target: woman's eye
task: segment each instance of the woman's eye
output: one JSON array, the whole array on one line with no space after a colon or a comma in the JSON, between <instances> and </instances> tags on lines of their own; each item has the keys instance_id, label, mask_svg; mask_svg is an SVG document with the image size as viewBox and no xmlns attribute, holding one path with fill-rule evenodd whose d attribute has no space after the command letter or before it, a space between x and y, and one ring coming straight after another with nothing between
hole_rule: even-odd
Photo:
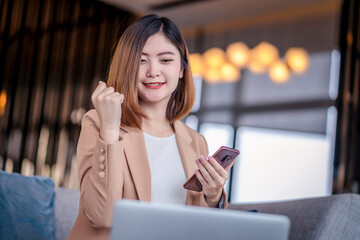
<instances>
[{"instance_id":1,"label":"woman's eye","mask_svg":"<svg viewBox=\"0 0 360 240\"><path fill-rule=\"evenodd\" d=\"M146 63L146 60L145 59L141 59L140 62L141 63Z\"/></svg>"},{"instance_id":2,"label":"woman's eye","mask_svg":"<svg viewBox=\"0 0 360 240\"><path fill-rule=\"evenodd\" d=\"M165 63L168 63L174 60L172 59L162 59L161 61Z\"/></svg>"}]
</instances>

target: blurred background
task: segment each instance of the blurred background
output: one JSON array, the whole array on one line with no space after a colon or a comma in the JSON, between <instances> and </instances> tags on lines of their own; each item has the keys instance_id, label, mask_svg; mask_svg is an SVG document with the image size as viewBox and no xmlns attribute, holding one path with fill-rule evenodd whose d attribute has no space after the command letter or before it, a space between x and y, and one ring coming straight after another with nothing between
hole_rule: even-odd
<instances>
[{"instance_id":1,"label":"blurred background","mask_svg":"<svg viewBox=\"0 0 360 240\"><path fill-rule=\"evenodd\" d=\"M53 178L57 186L77 189L79 185L76 162L76 148L82 116L92 107L90 96L97 82L105 79L115 43L129 24L145 14L153 13L172 19L182 31L188 45L196 90L196 100L191 114L183 121L206 137L212 154L221 144L239 149L241 153L231 172L226 188L230 201L235 203L276 201L321 196L347 192L360 193L359 103L360 75L359 1L355 0L251 0L103 0L0 0L0 167L7 172L19 172L25 175L41 175Z\"/></svg>"}]
</instances>

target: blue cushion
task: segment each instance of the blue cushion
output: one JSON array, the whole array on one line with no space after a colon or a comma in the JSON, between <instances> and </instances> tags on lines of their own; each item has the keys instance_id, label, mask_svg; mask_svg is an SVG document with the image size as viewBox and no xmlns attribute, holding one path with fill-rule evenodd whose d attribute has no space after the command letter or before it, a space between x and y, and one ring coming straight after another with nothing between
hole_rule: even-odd
<instances>
[{"instance_id":1,"label":"blue cushion","mask_svg":"<svg viewBox=\"0 0 360 240\"><path fill-rule=\"evenodd\" d=\"M5 239L55 239L56 233L56 225L54 209L55 192L54 189L54 182L49 178L39 176L27 177L16 173L10 174L0 170L0 238Z\"/></svg>"}]
</instances>

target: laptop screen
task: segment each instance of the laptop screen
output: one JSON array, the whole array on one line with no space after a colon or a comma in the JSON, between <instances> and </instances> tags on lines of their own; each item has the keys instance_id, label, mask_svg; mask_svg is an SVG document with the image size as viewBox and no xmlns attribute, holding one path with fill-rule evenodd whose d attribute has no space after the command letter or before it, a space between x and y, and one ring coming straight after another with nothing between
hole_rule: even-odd
<instances>
[{"instance_id":1,"label":"laptop screen","mask_svg":"<svg viewBox=\"0 0 360 240\"><path fill-rule=\"evenodd\" d=\"M193 240L217 240L221 239L230 240L234 239L269 240L284 240L288 239L290 225L290 221L286 216L229 210L214 209L198 207L167 204L150 203L128 200L120 200L115 204L113 218L113 226L111 230L111 240L123 239L130 240L130 239L167 240Z\"/></svg>"}]
</instances>

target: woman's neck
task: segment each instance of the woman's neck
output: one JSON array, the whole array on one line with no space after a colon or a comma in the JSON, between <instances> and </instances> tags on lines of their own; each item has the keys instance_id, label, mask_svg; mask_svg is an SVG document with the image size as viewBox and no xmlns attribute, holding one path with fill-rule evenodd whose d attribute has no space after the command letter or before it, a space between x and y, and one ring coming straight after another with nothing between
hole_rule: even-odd
<instances>
[{"instance_id":1,"label":"woman's neck","mask_svg":"<svg viewBox=\"0 0 360 240\"><path fill-rule=\"evenodd\" d=\"M151 106L143 104L140 104L142 110L148 117L147 119L143 118L142 121L142 130L147 133L153 136L160 137L166 137L171 136L174 132L174 131L173 127L168 119L167 120L166 113L166 107L158 105L153 105Z\"/></svg>"},{"instance_id":2,"label":"woman's neck","mask_svg":"<svg viewBox=\"0 0 360 240\"><path fill-rule=\"evenodd\" d=\"M173 127L167 119L167 121L163 121L163 123L154 119L151 119L149 116L149 119L143 119L142 124L142 130L147 133L153 136L158 137L168 137L175 133Z\"/></svg>"}]
</instances>

